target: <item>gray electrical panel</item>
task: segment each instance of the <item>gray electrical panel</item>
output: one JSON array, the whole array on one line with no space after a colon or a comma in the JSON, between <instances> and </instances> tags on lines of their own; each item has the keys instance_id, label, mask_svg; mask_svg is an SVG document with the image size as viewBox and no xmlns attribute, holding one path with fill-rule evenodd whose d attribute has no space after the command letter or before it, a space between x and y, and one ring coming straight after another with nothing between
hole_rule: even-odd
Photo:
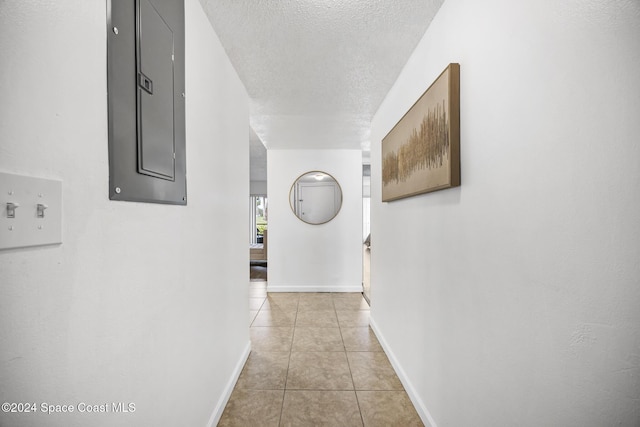
<instances>
[{"instance_id":1,"label":"gray electrical panel","mask_svg":"<svg viewBox=\"0 0 640 427\"><path fill-rule=\"evenodd\" d=\"M110 199L118 200L186 205L185 98L184 43L184 0L109 0L107 17L108 45L108 72Z\"/></svg>"}]
</instances>

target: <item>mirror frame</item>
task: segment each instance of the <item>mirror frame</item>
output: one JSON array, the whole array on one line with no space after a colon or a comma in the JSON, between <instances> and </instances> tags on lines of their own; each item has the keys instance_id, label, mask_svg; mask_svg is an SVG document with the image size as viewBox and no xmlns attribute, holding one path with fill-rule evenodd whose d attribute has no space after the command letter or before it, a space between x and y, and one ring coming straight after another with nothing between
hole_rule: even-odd
<instances>
[{"instance_id":1,"label":"mirror frame","mask_svg":"<svg viewBox=\"0 0 640 427\"><path fill-rule=\"evenodd\" d=\"M325 224L331 221L338 215L341 210L344 201L344 197L341 185L335 177L329 173L321 170L312 170L303 173L296 178L290 188L289 195L289 202L292 213L301 221L307 224L314 225L320 225ZM300 179L303 177L314 173L327 175L329 177L333 180L339 189L340 193L339 205L333 216L325 221L321 222L310 222L303 219L297 214L295 208L292 203L292 200L294 188Z\"/></svg>"}]
</instances>

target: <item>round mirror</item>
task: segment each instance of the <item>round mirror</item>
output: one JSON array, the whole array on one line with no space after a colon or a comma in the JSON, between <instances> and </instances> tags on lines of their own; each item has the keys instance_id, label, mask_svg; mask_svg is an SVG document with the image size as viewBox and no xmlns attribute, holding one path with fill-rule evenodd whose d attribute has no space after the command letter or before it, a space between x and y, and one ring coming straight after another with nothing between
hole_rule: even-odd
<instances>
[{"instance_id":1,"label":"round mirror","mask_svg":"<svg viewBox=\"0 0 640 427\"><path fill-rule=\"evenodd\" d=\"M341 207L342 201L342 191L340 186L333 176L325 172L319 171L312 171L304 174L297 178L291 188L289 197L291 209L298 218L303 221L310 224L323 224L333 219L338 213Z\"/></svg>"}]
</instances>

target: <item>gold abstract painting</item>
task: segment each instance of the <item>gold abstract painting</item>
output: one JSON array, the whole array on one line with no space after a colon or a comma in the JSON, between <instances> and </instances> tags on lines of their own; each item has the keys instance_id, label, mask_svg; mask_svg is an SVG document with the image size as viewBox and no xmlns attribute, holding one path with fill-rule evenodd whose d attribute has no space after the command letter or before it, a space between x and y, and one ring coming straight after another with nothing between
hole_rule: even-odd
<instances>
[{"instance_id":1,"label":"gold abstract painting","mask_svg":"<svg viewBox=\"0 0 640 427\"><path fill-rule=\"evenodd\" d=\"M386 136L382 142L382 201L386 202L460 185L460 149L459 64L451 63L447 67Z\"/></svg>"}]
</instances>

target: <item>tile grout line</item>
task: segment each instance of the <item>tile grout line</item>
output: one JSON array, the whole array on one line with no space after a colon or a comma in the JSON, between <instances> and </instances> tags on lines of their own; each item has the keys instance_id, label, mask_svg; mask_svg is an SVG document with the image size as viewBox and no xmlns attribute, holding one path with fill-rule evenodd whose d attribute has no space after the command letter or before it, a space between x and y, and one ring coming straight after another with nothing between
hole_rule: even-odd
<instances>
[{"instance_id":1,"label":"tile grout line","mask_svg":"<svg viewBox=\"0 0 640 427\"><path fill-rule=\"evenodd\" d=\"M342 327L340 324L339 319L338 322L339 330L344 350L346 360L353 387L354 396L355 396L361 421L364 427L364 420L361 407L359 401L355 385L355 382L353 378L353 373L350 364L342 331ZM338 319L337 312L335 305L335 301L332 297L332 302L333 302L336 319Z\"/></svg>"},{"instance_id":2,"label":"tile grout line","mask_svg":"<svg viewBox=\"0 0 640 427\"><path fill-rule=\"evenodd\" d=\"M287 367L285 375L284 387L283 392L283 396L278 423L279 427L281 424L284 411L284 406L287 388L288 377L290 366L291 358L293 347L293 342L295 335L296 329L296 325L299 303L299 295L298 300L296 307L296 314L294 320L290 349L289 350L289 355ZM268 298L268 292L267 295Z\"/></svg>"}]
</instances>

